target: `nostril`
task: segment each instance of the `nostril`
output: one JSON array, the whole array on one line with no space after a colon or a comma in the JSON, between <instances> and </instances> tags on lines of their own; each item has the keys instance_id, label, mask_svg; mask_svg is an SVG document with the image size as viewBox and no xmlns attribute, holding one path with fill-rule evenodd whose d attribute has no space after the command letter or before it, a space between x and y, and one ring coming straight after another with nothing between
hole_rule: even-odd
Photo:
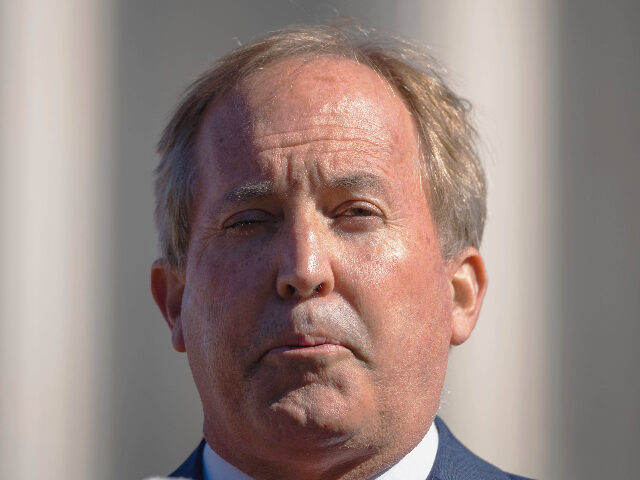
<instances>
[{"instance_id":1,"label":"nostril","mask_svg":"<svg viewBox=\"0 0 640 480\"><path fill-rule=\"evenodd\" d=\"M322 293L325 288L325 283L321 283L311 290L303 291L298 290L296 287L290 284L286 284L284 293L282 297L291 298L297 298L297 299L309 297L322 294Z\"/></svg>"}]
</instances>

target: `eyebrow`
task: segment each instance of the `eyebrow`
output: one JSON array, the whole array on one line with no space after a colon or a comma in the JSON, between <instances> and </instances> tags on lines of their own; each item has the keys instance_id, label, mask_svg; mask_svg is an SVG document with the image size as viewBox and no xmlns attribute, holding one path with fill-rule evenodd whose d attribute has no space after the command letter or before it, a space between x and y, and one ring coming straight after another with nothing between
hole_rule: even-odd
<instances>
[{"instance_id":1,"label":"eyebrow","mask_svg":"<svg viewBox=\"0 0 640 480\"><path fill-rule=\"evenodd\" d=\"M366 172L359 172L353 174L329 179L327 182L329 188L338 190L339 189L344 189L369 190L376 194L384 194L386 190L384 183L380 177Z\"/></svg>"},{"instance_id":2,"label":"eyebrow","mask_svg":"<svg viewBox=\"0 0 640 480\"><path fill-rule=\"evenodd\" d=\"M226 193L223 198L223 203L236 203L254 199L265 198L274 195L274 186L272 181L263 181L254 183L244 184L239 186Z\"/></svg>"},{"instance_id":3,"label":"eyebrow","mask_svg":"<svg viewBox=\"0 0 640 480\"><path fill-rule=\"evenodd\" d=\"M353 174L327 179L325 186L332 190L368 190L375 194L380 195L386 192L383 181L377 176L366 172L358 172ZM274 183L271 181L261 181L259 182L249 183L237 186L225 194L222 200L221 205L235 204L257 199L262 199L272 197L276 195Z\"/></svg>"}]
</instances>

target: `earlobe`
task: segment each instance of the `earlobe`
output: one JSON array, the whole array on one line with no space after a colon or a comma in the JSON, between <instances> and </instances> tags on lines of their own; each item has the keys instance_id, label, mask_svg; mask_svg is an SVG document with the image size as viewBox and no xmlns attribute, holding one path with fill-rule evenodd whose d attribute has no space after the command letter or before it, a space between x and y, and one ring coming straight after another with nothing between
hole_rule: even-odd
<instances>
[{"instance_id":1,"label":"earlobe","mask_svg":"<svg viewBox=\"0 0 640 480\"><path fill-rule=\"evenodd\" d=\"M171 331L172 343L175 350L179 352L186 352L182 326L181 312L182 302L182 297L184 289L184 275L162 259L158 259L152 264L151 273L151 291L154 299L157 305L165 319Z\"/></svg>"},{"instance_id":2,"label":"earlobe","mask_svg":"<svg viewBox=\"0 0 640 480\"><path fill-rule=\"evenodd\" d=\"M468 247L463 252L452 264L451 283L453 302L451 341L451 345L460 345L469 338L477 321L488 282L483 260L476 248Z\"/></svg>"}]
</instances>

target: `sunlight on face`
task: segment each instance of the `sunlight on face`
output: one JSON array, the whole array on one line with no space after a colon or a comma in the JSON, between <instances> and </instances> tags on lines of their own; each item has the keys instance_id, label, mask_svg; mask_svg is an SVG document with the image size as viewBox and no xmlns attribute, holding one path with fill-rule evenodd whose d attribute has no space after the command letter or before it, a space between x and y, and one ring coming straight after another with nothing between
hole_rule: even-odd
<instances>
[{"instance_id":1,"label":"sunlight on face","mask_svg":"<svg viewBox=\"0 0 640 480\"><path fill-rule=\"evenodd\" d=\"M208 112L198 138L199 179L188 252L182 312L185 346L205 411L205 436L220 454L246 466L247 472L281 458L321 465L325 458L340 459L345 463L387 450L399 451L417 442L435 417L446 367L452 303L437 236L420 177L418 144L412 117L391 87L368 68L346 59L326 57L307 62L293 59L277 63L255 74Z\"/></svg>"}]
</instances>

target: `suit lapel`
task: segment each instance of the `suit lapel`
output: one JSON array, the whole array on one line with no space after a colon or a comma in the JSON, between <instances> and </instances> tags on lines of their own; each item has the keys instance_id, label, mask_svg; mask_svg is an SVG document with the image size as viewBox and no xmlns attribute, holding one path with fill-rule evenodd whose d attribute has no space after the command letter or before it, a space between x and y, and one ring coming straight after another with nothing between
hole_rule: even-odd
<instances>
[{"instance_id":1,"label":"suit lapel","mask_svg":"<svg viewBox=\"0 0 640 480\"><path fill-rule=\"evenodd\" d=\"M435 421L438 430L439 440L437 455L431 472L427 480L510 480L511 477L496 467L484 461L475 455L459 442L440 418L436 416Z\"/></svg>"},{"instance_id":2,"label":"suit lapel","mask_svg":"<svg viewBox=\"0 0 640 480\"><path fill-rule=\"evenodd\" d=\"M182 477L197 480L204 480L203 463L203 451L205 444L204 437L198 446L178 469L171 474L170 477Z\"/></svg>"}]
</instances>

